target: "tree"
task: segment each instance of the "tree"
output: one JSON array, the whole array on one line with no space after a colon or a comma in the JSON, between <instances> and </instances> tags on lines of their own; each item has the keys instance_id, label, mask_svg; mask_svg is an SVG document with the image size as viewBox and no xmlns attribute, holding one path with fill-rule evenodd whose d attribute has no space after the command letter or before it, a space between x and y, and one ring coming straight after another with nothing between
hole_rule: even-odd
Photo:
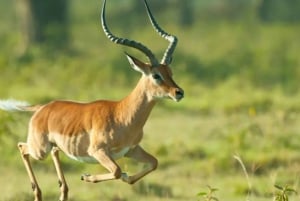
<instances>
[{"instance_id":1,"label":"tree","mask_svg":"<svg viewBox=\"0 0 300 201\"><path fill-rule=\"evenodd\" d=\"M17 0L16 3L18 18L19 16L21 34L22 38L22 43L20 52L25 53L31 45L36 44L45 44L50 47L55 48L60 48L65 47L68 43L69 34L68 33L68 0Z\"/></svg>"},{"instance_id":2,"label":"tree","mask_svg":"<svg viewBox=\"0 0 300 201\"><path fill-rule=\"evenodd\" d=\"M263 21L270 22L278 21L287 22L299 22L300 20L300 2L297 0L284 0L286 1L278 0L262 0L260 6L258 10L258 13L260 17Z\"/></svg>"},{"instance_id":3,"label":"tree","mask_svg":"<svg viewBox=\"0 0 300 201\"><path fill-rule=\"evenodd\" d=\"M193 24L194 20L194 13L193 2L191 0L187 1L178 0L179 16L179 24L182 26L189 26Z\"/></svg>"}]
</instances>

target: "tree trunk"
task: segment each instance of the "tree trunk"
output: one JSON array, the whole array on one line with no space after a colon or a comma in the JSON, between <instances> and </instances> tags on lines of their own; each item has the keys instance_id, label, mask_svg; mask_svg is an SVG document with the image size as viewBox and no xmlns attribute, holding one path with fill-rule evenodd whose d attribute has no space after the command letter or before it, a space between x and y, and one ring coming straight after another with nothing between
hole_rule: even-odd
<instances>
[{"instance_id":1,"label":"tree trunk","mask_svg":"<svg viewBox=\"0 0 300 201\"><path fill-rule=\"evenodd\" d=\"M19 18L20 24L21 38L21 44L20 51L25 53L31 45L36 44L45 44L51 48L55 48L59 49L67 46L69 41L68 40L69 36L68 31L68 0L16 0L17 13Z\"/></svg>"}]
</instances>

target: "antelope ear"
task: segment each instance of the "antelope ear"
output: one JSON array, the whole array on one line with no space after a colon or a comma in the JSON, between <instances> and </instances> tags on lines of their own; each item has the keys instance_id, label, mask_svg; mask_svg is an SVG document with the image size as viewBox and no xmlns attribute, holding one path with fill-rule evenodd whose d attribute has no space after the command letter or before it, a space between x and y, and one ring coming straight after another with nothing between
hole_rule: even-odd
<instances>
[{"instance_id":1,"label":"antelope ear","mask_svg":"<svg viewBox=\"0 0 300 201\"><path fill-rule=\"evenodd\" d=\"M130 55L125 52L125 54L130 64L133 69L146 75L149 74L150 70L148 65L134 57Z\"/></svg>"}]
</instances>

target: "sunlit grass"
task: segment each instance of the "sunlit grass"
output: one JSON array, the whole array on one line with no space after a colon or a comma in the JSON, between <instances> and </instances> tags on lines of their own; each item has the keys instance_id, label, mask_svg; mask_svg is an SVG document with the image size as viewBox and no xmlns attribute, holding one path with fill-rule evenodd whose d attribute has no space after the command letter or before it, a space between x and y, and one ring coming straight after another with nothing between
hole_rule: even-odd
<instances>
[{"instance_id":1,"label":"sunlit grass","mask_svg":"<svg viewBox=\"0 0 300 201\"><path fill-rule=\"evenodd\" d=\"M298 129L299 117L282 119L280 115L268 113L251 116L247 114L222 114L204 115L186 112L174 112L161 108L155 108L145 129L145 136L141 146L159 158L159 168L134 186L130 186L120 181L114 181L96 184L88 184L81 181L79 176L83 173L100 173L105 171L102 167L95 165L85 165L71 160L63 156L63 165L70 188L70 194L71 200L93 200L97 199L112 200L116 198L123 200L196 200L198 192L208 184L219 189L216 195L224 200L241 200L246 198L248 190L247 181L240 166L233 157L236 153L242 158L252 183L252 192L251 197L256 200L271 200L274 192L273 185L277 183L290 185L297 190L299 189L299 174L300 168L297 147L300 147L300 141L294 138ZM13 197L21 195L32 196L29 182L15 145L17 141L24 141L26 137L24 129L26 125L26 115L11 114L20 120L22 125L12 120L11 125L19 125L9 129L11 135L15 136L15 140L8 140L5 148L11 151L5 151L1 146L1 151L7 159L2 158L8 168L2 167L0 172L6 172L0 179L0 183L4 184L3 197L13 201ZM58 197L59 192L55 170L49 157L45 162L34 162L34 167L38 174L38 179L48 201ZM120 163L123 169L132 172L142 168L129 160L121 160ZM22 186L16 189L15 186L22 181ZM284 127L288 122L289 128ZM11 122L7 118L5 122ZM291 195L296 198L299 195Z\"/></svg>"}]
</instances>

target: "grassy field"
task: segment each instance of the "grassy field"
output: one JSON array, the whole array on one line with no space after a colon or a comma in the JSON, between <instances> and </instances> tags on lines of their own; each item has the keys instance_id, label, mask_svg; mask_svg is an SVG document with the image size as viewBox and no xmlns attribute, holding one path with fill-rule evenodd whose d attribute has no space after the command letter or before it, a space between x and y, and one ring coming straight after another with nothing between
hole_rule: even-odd
<instances>
[{"instance_id":1,"label":"grassy field","mask_svg":"<svg viewBox=\"0 0 300 201\"><path fill-rule=\"evenodd\" d=\"M208 24L199 21L194 26L183 29L162 20L163 27L176 34L180 40L174 56L173 68L175 81L185 89L186 96L179 104L165 99L156 106L145 128L145 136L142 142L144 148L159 158L159 168L132 187L120 181L112 181L96 184L85 183L80 180L81 173L97 173L106 171L98 165L87 165L73 161L63 156L63 166L70 189L70 200L75 201L100 200L121 201L143 200L160 201L194 201L203 200L196 194L207 190L207 184L218 189L215 195L219 200L230 201L250 200L255 201L272 201L276 192L275 183L283 186L288 185L300 193L300 124L300 96L299 89L300 67L300 24L262 24L256 21L242 22L217 22ZM68 99L82 101L90 101L98 99L112 99L117 100L128 94L138 80L138 73L131 70L122 51L125 50L144 59L141 55L132 50L114 45L105 38L98 25L98 10L87 12L94 6L92 1L77 14L80 4L78 0L71 8L72 17L71 26L71 44L67 50L55 51L40 47L32 48L27 55L20 57L18 53L19 38L12 7L8 7L1 20L0 34L2 43L0 50L0 99L13 98L28 101L32 103L43 103L55 99ZM31 187L15 144L20 141L25 141L28 121L31 114L0 112L0 171L1 201L23 201L32 200ZM46 201L58 200L59 191L55 171L50 157L44 162L34 162L34 167ZM148 27L143 27L133 31L113 27L116 33L143 41L161 56L167 44ZM134 173L141 166L122 158L119 162L124 169ZM250 178L246 178L243 168L233 156L240 156ZM294 201L299 200L300 194L290 194L290 200Z\"/></svg>"},{"instance_id":2,"label":"grassy field","mask_svg":"<svg viewBox=\"0 0 300 201\"><path fill-rule=\"evenodd\" d=\"M246 200L249 191L249 200L272 200L275 191L274 184L289 185L295 189L299 190L299 177L300 165L299 152L300 140L297 138L299 117L293 113L272 112L264 114L254 115L240 113L228 115L221 114L203 115L191 112L172 111L160 108L154 111L151 119L145 128L146 134L142 144L145 148L158 157L160 164L158 170L149 175L132 187L120 181L113 181L96 184L85 183L80 180L81 173L93 173L104 172L104 169L96 165L85 165L75 162L63 157L65 171L67 180L70 186L70 200L178 200L198 200L196 196L198 192L206 191L206 184L219 189L216 194L220 200ZM0 149L6 158L1 159L6 165L0 168L2 174L0 181L3 191L1 200L31 200L31 191L26 174L13 141L25 140L25 133L13 140L8 137L3 143L7 143L6 150ZM50 158L43 162L35 162L34 166L46 200L57 200L58 192L57 178ZM119 161L123 168L131 172L141 167L130 161L123 159ZM242 159L251 179L247 180L239 163L233 158L237 155ZM300 196L295 196L290 200L297 200ZM25 126L19 123L15 123L20 128ZM252 184L250 190L247 182Z\"/></svg>"}]
</instances>

